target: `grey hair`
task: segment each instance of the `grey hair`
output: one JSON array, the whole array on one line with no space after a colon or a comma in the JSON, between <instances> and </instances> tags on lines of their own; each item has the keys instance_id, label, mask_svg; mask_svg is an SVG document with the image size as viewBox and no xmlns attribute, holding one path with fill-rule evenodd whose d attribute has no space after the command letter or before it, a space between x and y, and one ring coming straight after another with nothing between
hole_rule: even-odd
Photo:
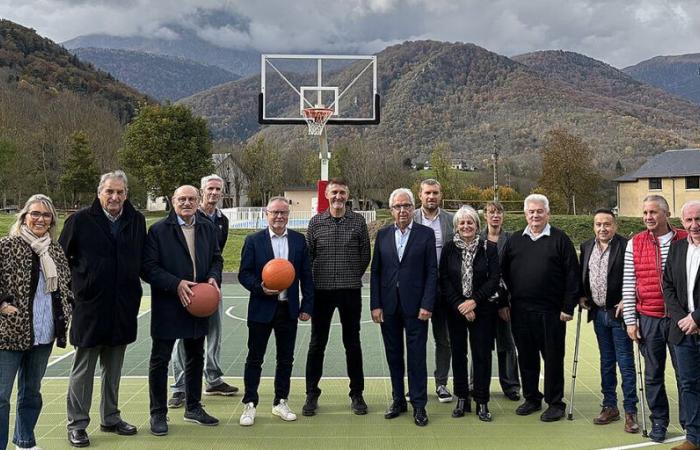
<instances>
[{"instance_id":1,"label":"grey hair","mask_svg":"<svg viewBox=\"0 0 700 450\"><path fill-rule=\"evenodd\" d=\"M411 205L415 207L415 201L414 196L411 190L406 188L399 188L397 189L396 189L390 194L389 199L389 207L393 206L393 202L395 197L402 194L408 196L410 200Z\"/></svg>"},{"instance_id":2,"label":"grey hair","mask_svg":"<svg viewBox=\"0 0 700 450\"><path fill-rule=\"evenodd\" d=\"M441 191L441 184L437 180L430 178L422 181L421 180L420 187L421 191L423 190L423 186L425 185L432 186L437 186Z\"/></svg>"},{"instance_id":3,"label":"grey hair","mask_svg":"<svg viewBox=\"0 0 700 450\"><path fill-rule=\"evenodd\" d=\"M548 213L550 212L549 201L547 197L541 194L529 194L525 199L523 205L525 211L527 211L528 205L530 203L539 203L543 205L546 212Z\"/></svg>"},{"instance_id":4,"label":"grey hair","mask_svg":"<svg viewBox=\"0 0 700 450\"><path fill-rule=\"evenodd\" d=\"M681 218L683 218L685 213L686 209L692 207L696 207L700 208L700 200L690 200L683 204L682 208L681 209Z\"/></svg>"},{"instance_id":5,"label":"grey hair","mask_svg":"<svg viewBox=\"0 0 700 450\"><path fill-rule=\"evenodd\" d=\"M470 205L463 205L454 215L453 223L455 231L456 230L460 221L461 220L467 217L471 218L477 226L476 234L478 234L481 229L481 224L478 212Z\"/></svg>"},{"instance_id":6,"label":"grey hair","mask_svg":"<svg viewBox=\"0 0 700 450\"><path fill-rule=\"evenodd\" d=\"M669 213L670 212L670 208L668 203L666 199L662 196L657 194L652 194L647 196L643 199L643 203L649 202L653 202L657 203L662 210L664 210L664 212Z\"/></svg>"},{"instance_id":7,"label":"grey hair","mask_svg":"<svg viewBox=\"0 0 700 450\"><path fill-rule=\"evenodd\" d=\"M223 186L224 180L219 175L215 174L212 174L201 178L201 183L200 187L202 190L205 189L206 185L209 181L215 180L221 182Z\"/></svg>"},{"instance_id":8,"label":"grey hair","mask_svg":"<svg viewBox=\"0 0 700 450\"><path fill-rule=\"evenodd\" d=\"M267 209L270 205L271 204L276 201L282 201L289 205L289 201L286 197L282 196L272 196L268 201L266 208Z\"/></svg>"},{"instance_id":9,"label":"grey hair","mask_svg":"<svg viewBox=\"0 0 700 450\"><path fill-rule=\"evenodd\" d=\"M119 180L123 182L126 194L128 191L128 180L126 175L124 171L120 170L114 170L116 171L109 172L101 175L99 183L97 189L97 194L99 195L103 188L105 184L108 180L113 179Z\"/></svg>"},{"instance_id":10,"label":"grey hair","mask_svg":"<svg viewBox=\"0 0 700 450\"><path fill-rule=\"evenodd\" d=\"M47 208L52 215L51 225L49 227L48 231L52 241L55 239L54 230L58 219L56 211L52 201L48 196L41 194L36 194L29 197L24 206L16 215L16 220L11 227L9 233L10 236L19 236L21 227L24 223L25 218L31 206L36 203L41 203Z\"/></svg>"}]
</instances>

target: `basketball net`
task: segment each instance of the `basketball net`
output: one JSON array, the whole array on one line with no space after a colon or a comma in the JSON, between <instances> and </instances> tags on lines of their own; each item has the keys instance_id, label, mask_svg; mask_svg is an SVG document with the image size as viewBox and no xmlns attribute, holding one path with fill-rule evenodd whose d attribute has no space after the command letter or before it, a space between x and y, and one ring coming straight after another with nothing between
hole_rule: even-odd
<instances>
[{"instance_id":1,"label":"basketball net","mask_svg":"<svg viewBox=\"0 0 700 450\"><path fill-rule=\"evenodd\" d=\"M319 107L303 108L303 115L308 127L308 134L313 135L320 136L322 133L326 123L333 114L334 110L331 108Z\"/></svg>"}]
</instances>

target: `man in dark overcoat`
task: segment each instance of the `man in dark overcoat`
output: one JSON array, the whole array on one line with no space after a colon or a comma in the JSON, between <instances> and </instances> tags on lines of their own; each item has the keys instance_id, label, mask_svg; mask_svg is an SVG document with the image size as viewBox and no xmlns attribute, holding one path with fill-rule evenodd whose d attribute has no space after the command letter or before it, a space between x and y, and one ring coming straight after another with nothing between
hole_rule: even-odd
<instances>
[{"instance_id":1,"label":"man in dark overcoat","mask_svg":"<svg viewBox=\"0 0 700 450\"><path fill-rule=\"evenodd\" d=\"M142 292L139 276L141 265L142 249L146 234L145 217L133 207L128 199L128 180L123 171L115 171L102 175L93 204L71 215L66 221L59 240L66 254L72 273L72 287L75 297L74 315L70 335L71 344L76 347L69 383L67 398L67 425L69 442L75 447L87 447L90 443L86 430L90 422L89 412L92 400L94 374L98 357L101 365L101 398L100 403L101 431L133 436L137 431L136 427L122 420L118 404L118 397L122 366L126 346L135 341L137 333L137 318Z\"/></svg>"}]
</instances>

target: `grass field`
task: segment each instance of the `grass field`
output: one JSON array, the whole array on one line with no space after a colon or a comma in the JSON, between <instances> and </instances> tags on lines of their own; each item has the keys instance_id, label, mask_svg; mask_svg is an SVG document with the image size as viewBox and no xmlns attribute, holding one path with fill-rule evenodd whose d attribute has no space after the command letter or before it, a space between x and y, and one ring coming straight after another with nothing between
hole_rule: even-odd
<instances>
[{"instance_id":1,"label":"grass field","mask_svg":"<svg viewBox=\"0 0 700 450\"><path fill-rule=\"evenodd\" d=\"M128 347L124 366L120 402L123 418L138 426L140 433L130 438L99 432L98 387L92 409L93 421L88 429L93 447L108 450L115 449L170 450L204 448L209 450L226 449L268 449L280 447L294 449L440 449L463 448L497 449L504 448L561 449L633 448L652 444L641 436L623 433L621 422L605 426L594 426L591 419L599 412L600 402L597 347L591 326L583 322L575 407L575 420L546 424L540 422L537 414L523 418L513 413L518 404L507 400L501 393L496 379L492 383L490 408L494 416L493 423L481 423L474 414L457 420L449 417L454 404L438 404L431 388L428 406L430 424L424 428L413 426L411 412L389 422L383 418L383 411L390 401L391 391L379 328L369 320L369 309L365 299L362 335L366 381L365 396L371 412L365 416L356 416L350 413L340 328L333 325L327 354L318 415L309 419L300 415L298 422L286 423L270 414L273 393L271 377L274 372L274 345L269 347L263 373L264 379L260 389L261 399L255 426L248 428L240 427L237 422L242 409L240 394L234 397L203 397L207 410L222 421L219 427L204 427L184 422L182 409L169 411L170 434L165 437L153 437L148 431L148 387L146 379L150 346L148 327L150 322L148 289L146 289L139 326L138 340ZM53 356L43 387L44 407L37 429L38 444L45 449L69 449L65 429L65 396L72 355L66 354ZM247 294L239 285L224 285L225 309L222 363L227 381L240 387L246 353L247 328L245 323ZM310 334L309 324L302 324L298 331L290 406L299 413L304 399L303 373ZM676 419L677 393L670 369L667 379L673 416L668 438L678 438L682 435ZM575 320L568 325L566 371L568 398L575 334ZM429 374L433 369L432 338L428 345ZM670 448L672 444L662 444L653 448ZM15 413L13 404L11 415L11 428Z\"/></svg>"}]
</instances>

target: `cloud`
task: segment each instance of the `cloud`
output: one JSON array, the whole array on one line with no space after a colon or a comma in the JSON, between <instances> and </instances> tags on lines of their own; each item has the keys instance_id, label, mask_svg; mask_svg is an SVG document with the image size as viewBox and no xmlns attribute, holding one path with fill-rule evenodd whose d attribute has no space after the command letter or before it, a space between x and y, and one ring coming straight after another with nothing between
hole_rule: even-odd
<instances>
[{"instance_id":1,"label":"cloud","mask_svg":"<svg viewBox=\"0 0 700 450\"><path fill-rule=\"evenodd\" d=\"M268 52L347 52L374 52L388 45L406 40L425 39L471 42L501 54L508 55L546 49L563 49L579 52L619 67L623 67L657 55L700 52L700 3L692 0L531 0L346 0L342 2L310 0L89 0L0 0L0 16L36 29L40 33L59 42L81 35L97 33L116 35L176 39L180 36L179 29L190 30L200 38L220 47L247 48Z\"/></svg>"}]
</instances>

